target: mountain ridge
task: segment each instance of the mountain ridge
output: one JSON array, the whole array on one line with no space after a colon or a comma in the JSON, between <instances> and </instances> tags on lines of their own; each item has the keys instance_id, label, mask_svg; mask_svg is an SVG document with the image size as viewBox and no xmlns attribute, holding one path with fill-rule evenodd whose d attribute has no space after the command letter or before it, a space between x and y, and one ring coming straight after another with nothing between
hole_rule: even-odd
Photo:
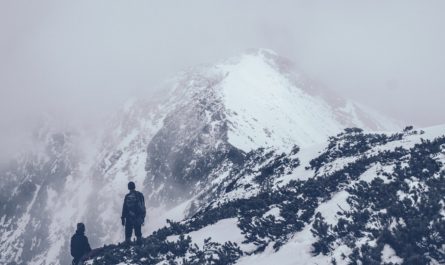
<instances>
[{"instance_id":1,"label":"mountain ridge","mask_svg":"<svg viewBox=\"0 0 445 265\"><path fill-rule=\"evenodd\" d=\"M445 216L443 197L445 172L445 125L421 130L406 129L402 132L391 134L364 133L361 129L350 129L332 138L319 154L305 164L301 163L298 149L293 150L295 164L288 161L289 156L258 151L249 162L265 156L273 162L262 164L247 162L245 172L239 172L243 177L234 179L242 185L221 182L222 190L229 194L238 189L243 194L232 196L227 200L222 196L211 199L192 216L178 223L173 222L146 238L141 247L115 246L106 247L94 260L95 264L106 264L111 261L127 264L269 264L277 262L281 264L349 264L354 263L377 264L442 264L445 260L444 244ZM292 173L294 169L302 166L312 177L306 179ZM247 192L249 184L261 186L257 193ZM291 175L291 180L282 186L276 185L282 179ZM262 184L269 179L274 182L269 189ZM249 170L249 164L255 167ZM431 210L425 212L425 207Z\"/></svg>"}]
</instances>

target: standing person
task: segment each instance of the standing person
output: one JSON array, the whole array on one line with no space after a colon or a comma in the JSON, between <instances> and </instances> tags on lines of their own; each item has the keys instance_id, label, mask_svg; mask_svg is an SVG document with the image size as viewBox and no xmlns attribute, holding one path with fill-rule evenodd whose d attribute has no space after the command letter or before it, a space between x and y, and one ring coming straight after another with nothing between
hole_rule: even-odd
<instances>
[{"instance_id":1,"label":"standing person","mask_svg":"<svg viewBox=\"0 0 445 265\"><path fill-rule=\"evenodd\" d=\"M77 229L75 233L72 237L70 246L71 250L71 254L74 258L71 264L75 265L82 264L80 263L84 260L81 259L89 253L90 253L91 249L90 245L89 244L88 239L85 235L85 226L82 222L77 224Z\"/></svg>"},{"instance_id":2,"label":"standing person","mask_svg":"<svg viewBox=\"0 0 445 265\"><path fill-rule=\"evenodd\" d=\"M141 245L142 239L141 227L144 223L146 213L145 202L144 197L142 193L135 190L135 182L129 182L128 185L129 193L125 196L123 206L121 219L123 227L125 225L125 242L130 244L133 231L133 229L137 239L137 243Z\"/></svg>"}]
</instances>

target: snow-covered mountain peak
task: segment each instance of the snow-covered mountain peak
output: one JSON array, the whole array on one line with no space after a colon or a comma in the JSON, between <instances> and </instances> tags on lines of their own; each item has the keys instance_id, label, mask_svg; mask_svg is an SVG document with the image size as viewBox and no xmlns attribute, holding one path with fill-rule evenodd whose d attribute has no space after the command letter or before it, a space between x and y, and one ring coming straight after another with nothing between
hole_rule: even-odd
<instances>
[{"instance_id":1,"label":"snow-covered mountain peak","mask_svg":"<svg viewBox=\"0 0 445 265\"><path fill-rule=\"evenodd\" d=\"M259 49L225 60L212 66L193 70L186 74L186 78L180 84L184 85L189 92L191 87L199 87L199 93L207 94L211 89L214 96L219 97L224 108L228 127L228 140L230 144L246 152L250 151L262 146L268 146L283 150L289 150L293 145L306 146L325 141L329 135L336 134L345 128L355 126L370 130L390 130L396 127L393 122L370 110L352 102L343 99L331 92L318 93L316 87L312 81L301 73L296 72L289 61L271 50ZM185 89L181 85L177 85L177 90Z\"/></svg>"}]
</instances>

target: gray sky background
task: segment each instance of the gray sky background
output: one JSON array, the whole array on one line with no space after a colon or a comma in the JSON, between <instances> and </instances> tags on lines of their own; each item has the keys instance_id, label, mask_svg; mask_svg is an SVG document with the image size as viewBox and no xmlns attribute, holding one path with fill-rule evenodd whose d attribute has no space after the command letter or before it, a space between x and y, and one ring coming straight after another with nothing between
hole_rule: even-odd
<instances>
[{"instance_id":1,"label":"gray sky background","mask_svg":"<svg viewBox=\"0 0 445 265\"><path fill-rule=\"evenodd\" d=\"M249 48L270 48L293 61L311 77L343 95L366 104L408 124L423 126L445 123L445 78L445 15L445 1L259 1L165 1L92 1L88 0L64 1L0 1L0 146L2 150L13 149L22 135L29 131L42 112L56 113L63 120L94 123L130 96L147 96L158 83L182 69L199 64L213 62L239 53Z\"/></svg>"}]
</instances>

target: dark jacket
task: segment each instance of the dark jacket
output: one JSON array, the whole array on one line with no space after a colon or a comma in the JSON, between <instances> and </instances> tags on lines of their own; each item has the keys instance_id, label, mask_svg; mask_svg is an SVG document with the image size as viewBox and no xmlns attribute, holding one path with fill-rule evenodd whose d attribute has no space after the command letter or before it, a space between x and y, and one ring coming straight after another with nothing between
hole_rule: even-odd
<instances>
[{"instance_id":1,"label":"dark jacket","mask_svg":"<svg viewBox=\"0 0 445 265\"><path fill-rule=\"evenodd\" d=\"M72 237L71 240L71 254L75 260L78 260L91 251L91 248L89 244L88 239L84 234L77 231L76 232Z\"/></svg>"},{"instance_id":2,"label":"dark jacket","mask_svg":"<svg viewBox=\"0 0 445 265\"><path fill-rule=\"evenodd\" d=\"M134 190L131 190L125 197L123 205L122 214L121 218L138 219L142 219L142 222L145 218L146 214L145 202L144 197L142 193Z\"/></svg>"}]
</instances>

